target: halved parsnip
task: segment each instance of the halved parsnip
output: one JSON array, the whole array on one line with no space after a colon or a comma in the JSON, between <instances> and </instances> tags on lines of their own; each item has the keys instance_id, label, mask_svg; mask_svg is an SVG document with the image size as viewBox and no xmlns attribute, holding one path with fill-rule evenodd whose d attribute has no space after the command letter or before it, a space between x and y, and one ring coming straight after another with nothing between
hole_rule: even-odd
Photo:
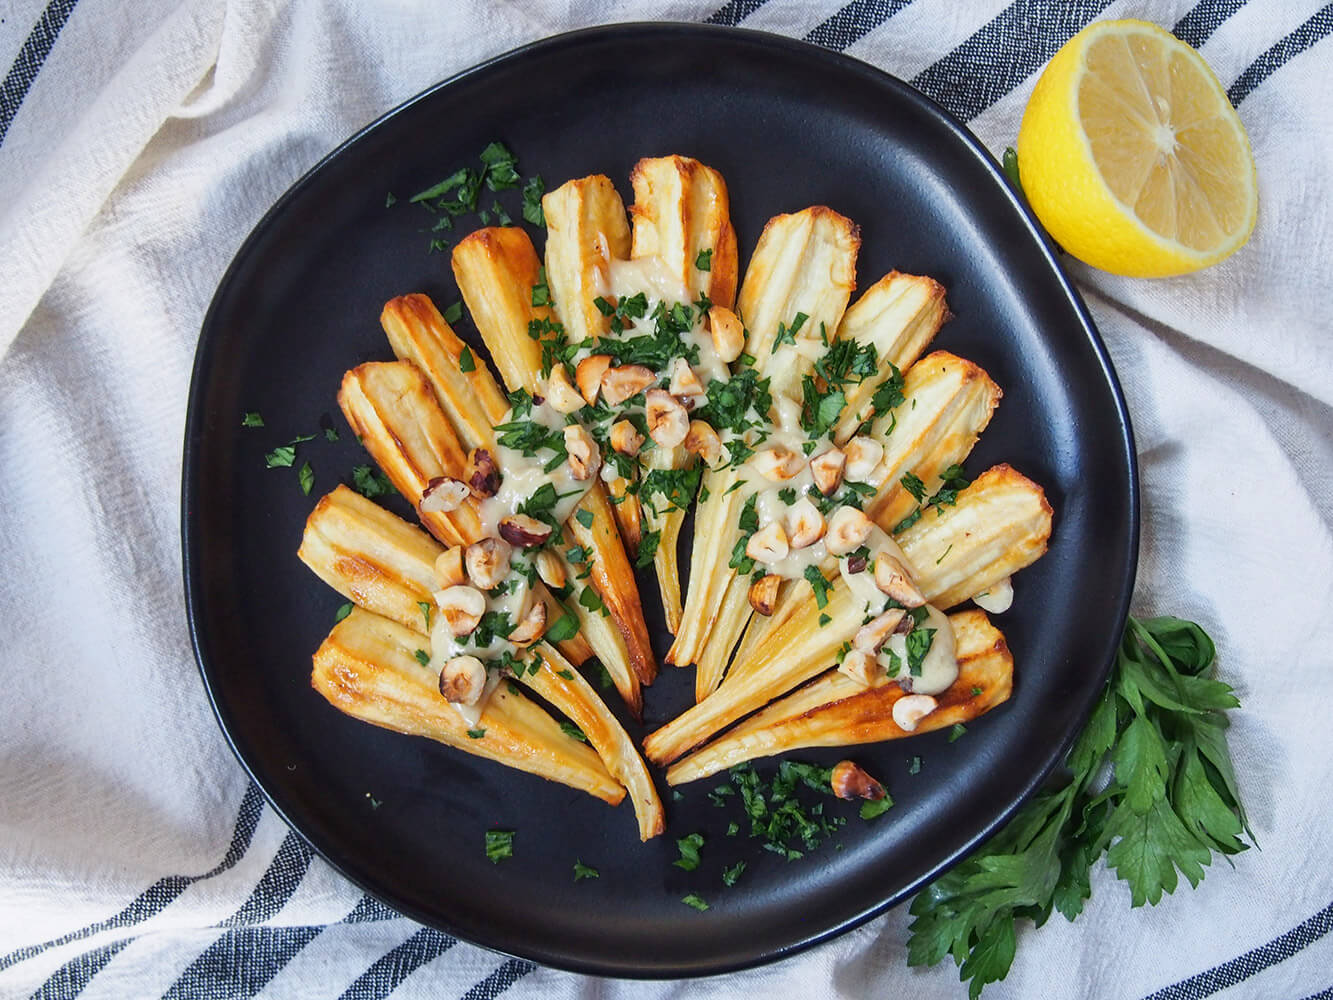
<instances>
[{"instance_id":1,"label":"halved parsnip","mask_svg":"<svg viewBox=\"0 0 1333 1000\"><path fill-rule=\"evenodd\" d=\"M998 466L979 477L942 516L926 515L921 533L910 538L907 531L898 539L910 561L920 570L916 581L927 599L944 609L1030 564L1044 552L1051 525L1051 512L1041 488L1007 466ZM863 606L839 579L834 579L826 606L820 609L814 599L796 599L787 617L773 625L775 617L765 621L765 632L744 657L735 659L722 683L713 694L649 736L643 744L649 758L660 763L669 762L737 720L830 667L840 646L851 639L864 620ZM797 594L812 594L804 580L792 585ZM945 550L951 553L936 566L935 561Z\"/></svg>"},{"instance_id":2,"label":"halved parsnip","mask_svg":"<svg viewBox=\"0 0 1333 1000\"><path fill-rule=\"evenodd\" d=\"M815 206L793 214L776 216L767 223L749 264L739 296L739 310L749 332L746 349L755 359L755 368L770 378L770 393L800 399L800 378L812 370L811 345L820 343L821 328L830 336L840 323L855 280L855 264L861 238L855 224L827 207ZM739 478L735 468L706 471L703 480L709 499L697 509L690 583L679 633L667 659L677 665L699 662L706 643L716 641L722 651L710 654L725 661L742 633L749 611L743 587L739 603L725 599L736 573L728 565L733 546L739 537L738 516L742 500L732 488ZM794 343L778 343L778 326L789 327L804 315Z\"/></svg>"},{"instance_id":3,"label":"halved parsnip","mask_svg":"<svg viewBox=\"0 0 1333 1000\"><path fill-rule=\"evenodd\" d=\"M468 310L487 344L503 381L511 390L520 387L531 393L537 393L540 378L541 348L539 341L527 336L531 321L550 321L555 317L548 305L532 305L532 289L539 281L541 262L526 231L518 227L491 227L475 231L459 242L451 254L452 269Z\"/></svg>"},{"instance_id":4,"label":"halved parsnip","mask_svg":"<svg viewBox=\"0 0 1333 1000\"><path fill-rule=\"evenodd\" d=\"M307 522L299 557L329 584L369 612L390 619L420 635L417 645L425 647L429 637L429 613L434 607L434 593L440 586L433 567L441 548L418 529L343 486L320 500ZM662 808L644 764L628 735L594 690L550 644L544 642L520 655L526 668L516 677L579 726L613 775L629 789L644 840L662 831ZM546 621L553 622L566 611L538 584L533 594L550 603ZM608 627L594 611L595 622L585 622L580 634Z\"/></svg>"},{"instance_id":5,"label":"halved parsnip","mask_svg":"<svg viewBox=\"0 0 1333 1000\"><path fill-rule=\"evenodd\" d=\"M1041 487L1006 463L987 470L959 494L956 505L937 507L896 538L916 569L916 582L934 605L947 610L982 592L1036 561L1045 553L1052 528L1053 511Z\"/></svg>"},{"instance_id":6,"label":"halved parsnip","mask_svg":"<svg viewBox=\"0 0 1333 1000\"><path fill-rule=\"evenodd\" d=\"M298 557L329 586L359 605L416 630L426 632L425 614L420 605L433 606L433 593L442 587L435 575L435 562L444 549L423 531L342 485L319 500L306 522ZM580 665L592 657L593 651L582 632L559 643L563 656ZM546 605L548 622L553 623L568 611L540 582L532 591Z\"/></svg>"},{"instance_id":7,"label":"halved parsnip","mask_svg":"<svg viewBox=\"0 0 1333 1000\"><path fill-rule=\"evenodd\" d=\"M494 452L494 426L502 420L510 407L487 365L474 358L471 371L463 372L460 361L467 347L451 328L430 298L422 294L411 294L390 300L381 311L381 324L397 358L413 362L431 383L440 406L454 428L465 451L482 447Z\"/></svg>"},{"instance_id":8,"label":"halved parsnip","mask_svg":"<svg viewBox=\"0 0 1333 1000\"><path fill-rule=\"evenodd\" d=\"M868 515L890 531L915 508L917 501L901 483L909 471L921 480L928 495L933 495L941 483L940 475L951 465L962 463L989 422L1003 394L983 369L967 360L945 351L936 351L914 364L904 377L904 403L892 413L881 416L872 423L870 437L884 444L884 456L879 468L878 493L864 505Z\"/></svg>"},{"instance_id":9,"label":"halved parsnip","mask_svg":"<svg viewBox=\"0 0 1333 1000\"><path fill-rule=\"evenodd\" d=\"M625 206L612 181L604 175L594 175L567 182L543 197L542 206L547 225L546 278L555 307L571 343L607 333L609 320L594 304L595 298L610 296L609 262L629 258L631 241Z\"/></svg>"},{"instance_id":10,"label":"halved parsnip","mask_svg":"<svg viewBox=\"0 0 1333 1000\"><path fill-rule=\"evenodd\" d=\"M502 683L489 698L476 728L485 731L479 739L467 735L472 727L439 694L437 675L415 658L422 636L398 623L356 608L335 626L313 656L312 686L337 710L363 721L398 732L426 737L457 749L582 790L614 805L626 794L593 749L569 737L547 713L516 690Z\"/></svg>"},{"instance_id":11,"label":"halved parsnip","mask_svg":"<svg viewBox=\"0 0 1333 1000\"><path fill-rule=\"evenodd\" d=\"M906 693L894 682L868 688L832 669L788 696L764 708L715 741L673 765L667 772L668 784L677 785L703 778L748 760L800 748L852 745L898 739L974 720L1011 697L1014 661L1003 636L982 612L973 610L950 616L960 668L957 680L936 698L937 705L910 733L894 723L893 704Z\"/></svg>"},{"instance_id":12,"label":"halved parsnip","mask_svg":"<svg viewBox=\"0 0 1333 1000\"><path fill-rule=\"evenodd\" d=\"M398 491L416 508L423 525L447 546L473 542L482 530L475 505L470 499L452 511L421 511L422 495L431 481L439 476L462 480L468 457L436 398L434 390L421 370L409 361L366 363L345 373L337 401L354 432Z\"/></svg>"},{"instance_id":13,"label":"halved parsnip","mask_svg":"<svg viewBox=\"0 0 1333 1000\"><path fill-rule=\"evenodd\" d=\"M903 274L893 270L869 288L846 310L837 332L837 339L875 346L879 365L874 373L845 388L846 406L832 433L836 443L842 444L852 437L860 426L873 415L872 396L890 376L889 360L902 372L913 365L949 316L944 288L932 278Z\"/></svg>"},{"instance_id":14,"label":"halved parsnip","mask_svg":"<svg viewBox=\"0 0 1333 1000\"><path fill-rule=\"evenodd\" d=\"M610 611L623 642L608 642L605 632L594 629L588 638L625 700L637 714L641 707L640 683L649 683L656 674L656 664L643 620L641 599L613 508L606 495L603 482L596 481L577 509L592 515L592 525L584 526L576 514L565 526L575 544L592 548L593 588ZM493 357L507 359L501 371L507 388L536 391L541 381L540 353L518 351L514 345L533 342L526 331L530 313L512 302L509 308L489 308L472 314L480 333ZM468 302L484 293L480 288L466 289L486 282L521 283L536 257L529 239L520 229L518 237L510 238L507 230L492 230L492 243L506 247L505 253L482 255L478 247L461 253L468 240L462 241L454 251L454 270ZM623 513L627 523L635 511L631 507Z\"/></svg>"},{"instance_id":15,"label":"halved parsnip","mask_svg":"<svg viewBox=\"0 0 1333 1000\"><path fill-rule=\"evenodd\" d=\"M630 175L636 200L630 209L632 220L632 259L653 258L693 302L704 296L717 305L731 308L735 299L738 268L736 235L730 221L728 192L721 174L696 160L679 156L640 159ZM668 628L674 634L680 630L682 612L678 547L685 511L676 507L665 511L651 503L639 507L647 530L657 535L654 563ZM661 469L687 469L697 459L682 447L655 449L647 455L650 466ZM698 267L703 254L707 258L708 269Z\"/></svg>"}]
</instances>

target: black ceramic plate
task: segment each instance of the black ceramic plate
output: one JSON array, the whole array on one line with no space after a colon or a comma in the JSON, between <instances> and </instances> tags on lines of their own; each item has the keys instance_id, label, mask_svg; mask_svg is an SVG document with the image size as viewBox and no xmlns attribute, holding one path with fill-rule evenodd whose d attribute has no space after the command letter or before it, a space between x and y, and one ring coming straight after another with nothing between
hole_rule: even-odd
<instances>
[{"instance_id":1,"label":"black ceramic plate","mask_svg":"<svg viewBox=\"0 0 1333 1000\"><path fill-rule=\"evenodd\" d=\"M1046 242L980 145L957 123L911 88L861 63L802 43L755 33L679 24L595 28L537 43L460 75L397 109L331 154L276 204L242 248L221 284L202 330L189 406L182 491L186 596L197 657L222 727L240 759L288 822L345 876L407 915L480 944L555 966L616 976L679 977L755 965L824 939L882 912L977 845L1021 803L1059 758L1103 681L1126 615L1137 554L1137 494L1131 433L1118 387L1099 337ZM310 659L342 601L295 559L304 519L316 498L366 459L336 412L335 394L344 369L390 355L377 321L382 302L397 294L424 290L444 305L458 299L444 254L426 254L425 214L404 197L441 179L498 137L550 182L605 172L627 191L630 166L642 156L687 153L719 169L728 181L744 261L770 215L825 203L861 224L860 285L894 268L940 279L955 315L936 343L984 366L1006 395L968 466L974 473L1005 460L1044 485L1057 514L1049 555L1019 576L1014 610L998 618L1016 658L1016 696L951 744L942 733L850 752L889 785L897 806L872 823L829 801L850 820L838 842L790 863L745 837L724 835L740 809L711 806L708 780L667 801L668 835L641 845L628 800L617 810L564 787L342 717L310 689ZM323 422L343 431L338 444L321 439L300 446L315 471L315 492L303 497L295 469L265 470L264 452ZM666 670L647 694L646 726L653 729L689 704L693 670ZM482 835L489 828L516 829L514 858L496 866L485 861ZM703 866L691 873L674 866L676 837L704 832ZM749 865L734 888L723 888L721 870L740 859ZM576 858L600 870L600 880L573 882ZM712 904L701 914L680 902L691 891ZM243 411L262 412L265 428L242 429ZM797 756L830 764L844 755L834 750Z\"/></svg>"}]
</instances>

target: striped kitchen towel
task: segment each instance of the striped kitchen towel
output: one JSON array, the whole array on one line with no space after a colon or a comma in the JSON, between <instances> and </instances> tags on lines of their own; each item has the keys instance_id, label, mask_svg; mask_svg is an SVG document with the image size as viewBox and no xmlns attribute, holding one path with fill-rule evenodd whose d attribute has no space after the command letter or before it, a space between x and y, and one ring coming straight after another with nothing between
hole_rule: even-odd
<instances>
[{"instance_id":1,"label":"striped kitchen towel","mask_svg":"<svg viewBox=\"0 0 1333 1000\"><path fill-rule=\"evenodd\" d=\"M1145 494L1139 608L1193 617L1218 638L1221 675L1243 699L1230 736L1260 849L1154 908L1131 911L1125 886L1100 869L1084 916L1022 931L1015 968L987 997L1333 997L1333 730L1326 718L1333 691L1333 361L1333 40L1333 5L1307 0L737 0L637 0L608 10L560 0L497 4L474 0L0 0L0 296L0 663L0 997L588 997L962 995L955 968L908 969L903 907L826 945L765 968L696 982L645 984L588 979L494 954L408 921L344 882L277 818L231 756L207 706L183 625L177 507L184 402L201 317L230 258L265 210L302 173L357 128L439 79L524 42L604 20L685 19L777 32L850 53L912 83L965 121L997 155L1012 141L1037 71L1064 41L1094 18L1139 17L1161 23L1201 50L1229 89L1253 140L1262 190L1260 223L1249 246L1219 268L1157 283L1115 278L1071 264L1121 374L1136 429Z\"/></svg>"}]
</instances>

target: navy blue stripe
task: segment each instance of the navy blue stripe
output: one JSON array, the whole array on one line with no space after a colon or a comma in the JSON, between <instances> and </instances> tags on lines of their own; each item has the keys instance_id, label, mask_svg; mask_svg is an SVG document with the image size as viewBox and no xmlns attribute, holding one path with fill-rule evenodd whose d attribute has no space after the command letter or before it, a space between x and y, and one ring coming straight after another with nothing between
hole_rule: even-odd
<instances>
[{"instance_id":1,"label":"navy blue stripe","mask_svg":"<svg viewBox=\"0 0 1333 1000\"><path fill-rule=\"evenodd\" d=\"M344 923L355 923L396 919L402 917L399 913L373 897L365 895L344 919Z\"/></svg>"},{"instance_id":2,"label":"navy blue stripe","mask_svg":"<svg viewBox=\"0 0 1333 1000\"><path fill-rule=\"evenodd\" d=\"M510 958L484 979L476 983L460 1000L493 1000L513 986L515 982L532 972L537 966L533 963L523 959Z\"/></svg>"},{"instance_id":3,"label":"navy blue stripe","mask_svg":"<svg viewBox=\"0 0 1333 1000\"><path fill-rule=\"evenodd\" d=\"M381 957L344 991L339 1000L381 1000L394 990L409 974L457 944L457 939L440 931L423 927L405 941Z\"/></svg>"},{"instance_id":4,"label":"navy blue stripe","mask_svg":"<svg viewBox=\"0 0 1333 1000\"><path fill-rule=\"evenodd\" d=\"M1333 1000L1333 985L1315 994L1313 994L1303 999L1305 1000Z\"/></svg>"},{"instance_id":5,"label":"navy blue stripe","mask_svg":"<svg viewBox=\"0 0 1333 1000\"><path fill-rule=\"evenodd\" d=\"M1250 93L1273 73L1291 59L1312 46L1333 32L1333 3L1328 3L1298 28L1271 47L1250 65L1228 90L1228 95L1233 105L1239 105Z\"/></svg>"},{"instance_id":6,"label":"navy blue stripe","mask_svg":"<svg viewBox=\"0 0 1333 1000\"><path fill-rule=\"evenodd\" d=\"M291 898L307 873L313 857L311 850L295 833L289 832L266 871L244 904L223 924L232 928L201 953L182 973L165 995L165 1000L184 1000L205 996L250 996L271 979L319 930L306 927L290 929L252 927L276 916ZM228 979L244 978L257 984L249 993L210 993L220 970L234 969L238 964L236 956L244 953L244 947L258 942L261 936L265 949L252 951L244 961L246 968L229 974ZM272 932L266 935L255 935L257 929Z\"/></svg>"},{"instance_id":7,"label":"navy blue stripe","mask_svg":"<svg viewBox=\"0 0 1333 1000\"><path fill-rule=\"evenodd\" d=\"M876 28L893 15L910 4L911 0L854 0L812 30L805 37L806 41L839 51L843 50Z\"/></svg>"},{"instance_id":8,"label":"navy blue stripe","mask_svg":"<svg viewBox=\"0 0 1333 1000\"><path fill-rule=\"evenodd\" d=\"M730 0L726 4L707 18L704 23L735 26L765 4L766 0Z\"/></svg>"},{"instance_id":9,"label":"navy blue stripe","mask_svg":"<svg viewBox=\"0 0 1333 1000\"><path fill-rule=\"evenodd\" d=\"M57 970L32 996L32 1000L73 1000L88 984L132 939L126 938L80 954Z\"/></svg>"},{"instance_id":10,"label":"navy blue stripe","mask_svg":"<svg viewBox=\"0 0 1333 1000\"><path fill-rule=\"evenodd\" d=\"M1231 16L1244 6L1246 0L1201 0L1177 22L1171 30L1174 35L1191 46L1197 48L1201 47L1216 29Z\"/></svg>"},{"instance_id":11,"label":"navy blue stripe","mask_svg":"<svg viewBox=\"0 0 1333 1000\"><path fill-rule=\"evenodd\" d=\"M0 145L2 145L11 124L44 62L48 56L60 32L76 5L78 0L51 0L25 41L15 61L0 86Z\"/></svg>"},{"instance_id":12,"label":"navy blue stripe","mask_svg":"<svg viewBox=\"0 0 1333 1000\"><path fill-rule=\"evenodd\" d=\"M165 997L170 998L182 997L191 1000L237 1000L255 996L303 948L324 930L324 926L301 926L297 927L247 927L231 929L192 962Z\"/></svg>"},{"instance_id":13,"label":"navy blue stripe","mask_svg":"<svg viewBox=\"0 0 1333 1000\"><path fill-rule=\"evenodd\" d=\"M951 52L926 69L910 82L964 121L970 119L985 110L1045 64L1063 44L1110 4L1110 0L1072 0L1063 3L1046 0L1017 0Z\"/></svg>"},{"instance_id":14,"label":"navy blue stripe","mask_svg":"<svg viewBox=\"0 0 1333 1000\"><path fill-rule=\"evenodd\" d=\"M1289 958L1327 934L1333 927L1333 902L1328 906L1296 927L1263 945L1214 968L1167 987L1151 995L1147 1000L1201 1000L1221 990L1229 988Z\"/></svg>"},{"instance_id":15,"label":"navy blue stripe","mask_svg":"<svg viewBox=\"0 0 1333 1000\"><path fill-rule=\"evenodd\" d=\"M263 798L257 786L251 781L242 800L232 840L223 860L213 869L199 876L171 876L161 879L116 915L42 944L21 948L0 958L0 972L47 950L90 937L107 930L129 926L145 921L163 910L194 882L214 877L233 867L248 850L263 809Z\"/></svg>"}]
</instances>

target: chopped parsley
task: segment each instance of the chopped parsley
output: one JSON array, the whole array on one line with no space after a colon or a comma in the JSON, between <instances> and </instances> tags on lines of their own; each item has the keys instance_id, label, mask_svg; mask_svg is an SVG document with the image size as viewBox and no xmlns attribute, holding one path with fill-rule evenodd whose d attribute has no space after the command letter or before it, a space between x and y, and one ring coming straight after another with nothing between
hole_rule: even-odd
<instances>
[{"instance_id":1,"label":"chopped parsley","mask_svg":"<svg viewBox=\"0 0 1333 1000\"><path fill-rule=\"evenodd\" d=\"M546 224L541 203L542 197L545 192L545 185L541 175L534 175L527 180L522 189L522 214L524 219L532 225L544 228Z\"/></svg>"},{"instance_id":2,"label":"chopped parsley","mask_svg":"<svg viewBox=\"0 0 1333 1000\"><path fill-rule=\"evenodd\" d=\"M831 588L818 566L811 565L806 567L803 575L805 580L809 582L814 593L818 608L823 609L828 603L828 594Z\"/></svg>"},{"instance_id":3,"label":"chopped parsley","mask_svg":"<svg viewBox=\"0 0 1333 1000\"><path fill-rule=\"evenodd\" d=\"M917 476L913 473L909 471L902 476L900 482L904 489L919 503L925 502L926 494L926 490L924 482Z\"/></svg>"},{"instance_id":4,"label":"chopped parsley","mask_svg":"<svg viewBox=\"0 0 1333 1000\"><path fill-rule=\"evenodd\" d=\"M265 426L262 416L256 410L244 413L241 426L249 428L261 428Z\"/></svg>"},{"instance_id":5,"label":"chopped parsley","mask_svg":"<svg viewBox=\"0 0 1333 1000\"><path fill-rule=\"evenodd\" d=\"M693 833L676 841L677 846L680 856L672 865L687 871L692 871L698 868L701 860L700 851L704 843L704 836L699 833Z\"/></svg>"},{"instance_id":6,"label":"chopped parsley","mask_svg":"<svg viewBox=\"0 0 1333 1000\"><path fill-rule=\"evenodd\" d=\"M476 729L471 729L467 730L467 736L471 739L479 739L484 738L486 731L484 728L478 728Z\"/></svg>"},{"instance_id":7,"label":"chopped parsley","mask_svg":"<svg viewBox=\"0 0 1333 1000\"><path fill-rule=\"evenodd\" d=\"M589 610L598 612L604 617L608 616L609 612L603 600L596 590L591 587L584 587L579 594L578 601L579 605Z\"/></svg>"},{"instance_id":8,"label":"chopped parsley","mask_svg":"<svg viewBox=\"0 0 1333 1000\"><path fill-rule=\"evenodd\" d=\"M266 468L279 468L290 467L294 464L295 450L294 445L284 445L277 448L265 455Z\"/></svg>"},{"instance_id":9,"label":"chopped parsley","mask_svg":"<svg viewBox=\"0 0 1333 1000\"><path fill-rule=\"evenodd\" d=\"M487 859L496 864L503 860L513 856L513 846L514 830L490 830L485 832L485 850Z\"/></svg>"},{"instance_id":10,"label":"chopped parsley","mask_svg":"<svg viewBox=\"0 0 1333 1000\"><path fill-rule=\"evenodd\" d=\"M586 736L580 728L571 722L562 719L559 724L562 732L567 736L580 742L587 743L588 741Z\"/></svg>"},{"instance_id":11,"label":"chopped parsley","mask_svg":"<svg viewBox=\"0 0 1333 1000\"><path fill-rule=\"evenodd\" d=\"M745 870L747 865L745 861L738 861L733 865L725 869L722 874L722 882L728 887L734 886L741 875Z\"/></svg>"},{"instance_id":12,"label":"chopped parsley","mask_svg":"<svg viewBox=\"0 0 1333 1000\"><path fill-rule=\"evenodd\" d=\"M710 248L700 250L696 257L695 264L696 269L706 272L711 272L711 258L714 251Z\"/></svg>"},{"instance_id":13,"label":"chopped parsley","mask_svg":"<svg viewBox=\"0 0 1333 1000\"><path fill-rule=\"evenodd\" d=\"M338 442L340 439L338 432L333 426L324 427L324 435L327 441L332 442Z\"/></svg>"},{"instance_id":14,"label":"chopped parsley","mask_svg":"<svg viewBox=\"0 0 1333 1000\"><path fill-rule=\"evenodd\" d=\"M922 766L922 759L919 755L915 755L909 760L908 769L908 775L914 775L920 773Z\"/></svg>"},{"instance_id":15,"label":"chopped parsley","mask_svg":"<svg viewBox=\"0 0 1333 1000\"><path fill-rule=\"evenodd\" d=\"M591 510L585 508L577 510L575 516L579 524L588 529L592 527L594 520L594 516Z\"/></svg>"},{"instance_id":16,"label":"chopped parsley","mask_svg":"<svg viewBox=\"0 0 1333 1000\"><path fill-rule=\"evenodd\" d=\"M314 472L309 462L304 462L298 473L299 483L304 495L309 495L314 483Z\"/></svg>"},{"instance_id":17,"label":"chopped parsley","mask_svg":"<svg viewBox=\"0 0 1333 1000\"><path fill-rule=\"evenodd\" d=\"M585 879L596 879L601 876L598 870L584 864L579 860L576 859L573 868L575 882Z\"/></svg>"},{"instance_id":18,"label":"chopped parsley","mask_svg":"<svg viewBox=\"0 0 1333 1000\"><path fill-rule=\"evenodd\" d=\"M550 290L547 281L545 267L540 267L538 274L538 282L531 287L531 305L535 307L551 304Z\"/></svg>"},{"instance_id":19,"label":"chopped parsley","mask_svg":"<svg viewBox=\"0 0 1333 1000\"><path fill-rule=\"evenodd\" d=\"M861 820L869 820L877 817L888 811L894 804L892 798L886 794L878 800L864 800L861 804L859 813Z\"/></svg>"},{"instance_id":20,"label":"chopped parsley","mask_svg":"<svg viewBox=\"0 0 1333 1000\"><path fill-rule=\"evenodd\" d=\"M660 531L650 531L642 534L636 556L633 563L636 568L646 568L653 563L660 541Z\"/></svg>"},{"instance_id":21,"label":"chopped parsley","mask_svg":"<svg viewBox=\"0 0 1333 1000\"><path fill-rule=\"evenodd\" d=\"M567 612L545 630L544 639L550 642L556 643L573 638L579 631L579 624L578 619L572 612Z\"/></svg>"},{"instance_id":22,"label":"chopped parsley","mask_svg":"<svg viewBox=\"0 0 1333 1000\"><path fill-rule=\"evenodd\" d=\"M430 654L421 649L416 649L414 653L415 660L423 666L429 665L430 661Z\"/></svg>"},{"instance_id":23,"label":"chopped parsley","mask_svg":"<svg viewBox=\"0 0 1333 1000\"><path fill-rule=\"evenodd\" d=\"M369 499L374 499L394 492L394 488L383 472L368 465L355 466L352 472L352 484L354 489Z\"/></svg>"},{"instance_id":24,"label":"chopped parsley","mask_svg":"<svg viewBox=\"0 0 1333 1000\"><path fill-rule=\"evenodd\" d=\"M432 606L430 602L424 601L419 601L417 605L423 614L426 630L429 631L431 626L431 616Z\"/></svg>"},{"instance_id":25,"label":"chopped parsley","mask_svg":"<svg viewBox=\"0 0 1333 1000\"><path fill-rule=\"evenodd\" d=\"M355 605L351 602L347 602L340 606L336 611L334 619L335 624L349 616Z\"/></svg>"},{"instance_id":26,"label":"chopped parsley","mask_svg":"<svg viewBox=\"0 0 1333 1000\"><path fill-rule=\"evenodd\" d=\"M963 736L967 731L965 726L961 723L955 723L949 731L948 742L953 743Z\"/></svg>"},{"instance_id":27,"label":"chopped parsley","mask_svg":"<svg viewBox=\"0 0 1333 1000\"><path fill-rule=\"evenodd\" d=\"M649 469L640 483L639 495L642 501L648 503L657 509L657 505L652 503L652 497L659 495L665 499L667 505L664 513L674 509L686 511L697 493L702 473L701 466L697 465L684 469Z\"/></svg>"},{"instance_id":28,"label":"chopped parsley","mask_svg":"<svg viewBox=\"0 0 1333 1000\"><path fill-rule=\"evenodd\" d=\"M475 371L477 366L475 360L469 347L464 345L459 357L459 372L468 373Z\"/></svg>"},{"instance_id":29,"label":"chopped parsley","mask_svg":"<svg viewBox=\"0 0 1333 1000\"><path fill-rule=\"evenodd\" d=\"M705 911L709 909L709 904L701 897L693 892L681 898L683 903L701 912Z\"/></svg>"},{"instance_id":30,"label":"chopped parsley","mask_svg":"<svg viewBox=\"0 0 1333 1000\"><path fill-rule=\"evenodd\" d=\"M445 321L452 326L458 322L461 318L463 309L461 302L457 301L447 306L442 315Z\"/></svg>"}]
</instances>

